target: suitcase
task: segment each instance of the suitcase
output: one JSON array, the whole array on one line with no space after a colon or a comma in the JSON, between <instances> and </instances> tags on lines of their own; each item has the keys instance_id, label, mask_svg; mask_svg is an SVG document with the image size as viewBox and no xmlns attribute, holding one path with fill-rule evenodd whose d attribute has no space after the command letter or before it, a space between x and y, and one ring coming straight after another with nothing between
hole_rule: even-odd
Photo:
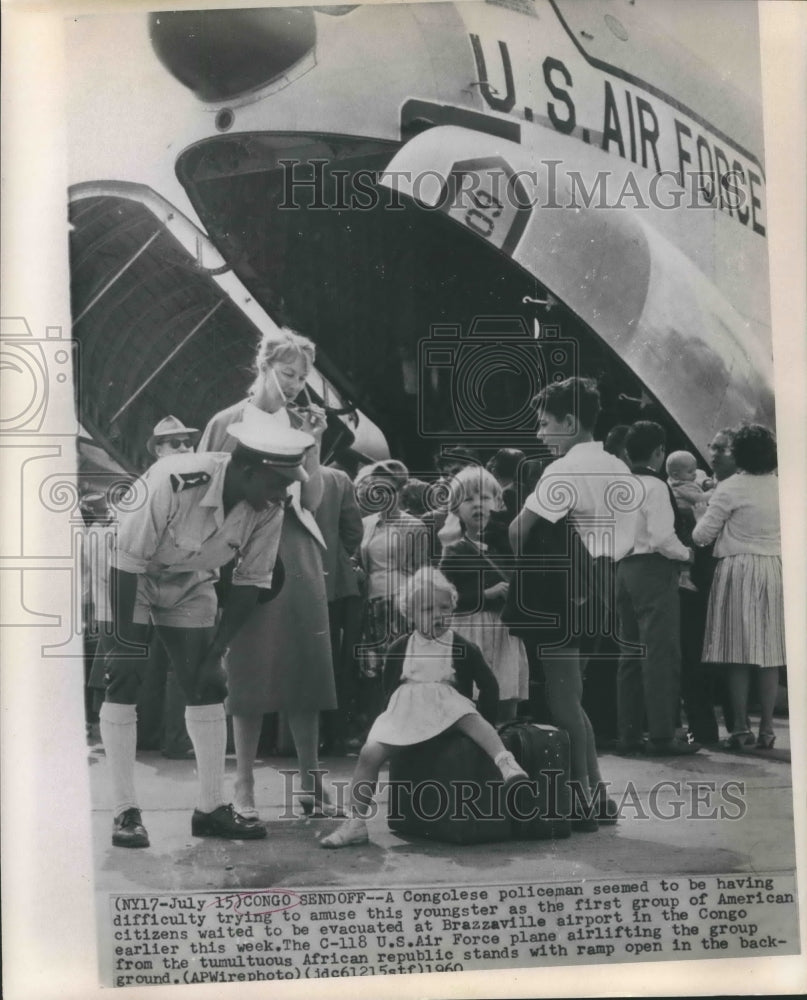
<instances>
[{"instance_id":1,"label":"suitcase","mask_svg":"<svg viewBox=\"0 0 807 1000\"><path fill-rule=\"evenodd\" d=\"M500 772L488 755L468 737L456 731L443 733L432 739L401 750L390 762L390 794L388 825L393 833L425 837L439 841L458 844L487 843L511 839L510 822L504 811L504 789Z\"/></svg>"},{"instance_id":2,"label":"suitcase","mask_svg":"<svg viewBox=\"0 0 807 1000\"><path fill-rule=\"evenodd\" d=\"M531 789L525 785L515 785L509 790L505 803L505 809L510 815L511 831L513 839L561 839L570 836L571 828L568 817L571 809L571 797L568 782L570 775L570 754L568 733L551 726L516 721L499 727L499 734L506 748L513 754L532 782L537 784L537 799L534 793L534 783Z\"/></svg>"}]
</instances>

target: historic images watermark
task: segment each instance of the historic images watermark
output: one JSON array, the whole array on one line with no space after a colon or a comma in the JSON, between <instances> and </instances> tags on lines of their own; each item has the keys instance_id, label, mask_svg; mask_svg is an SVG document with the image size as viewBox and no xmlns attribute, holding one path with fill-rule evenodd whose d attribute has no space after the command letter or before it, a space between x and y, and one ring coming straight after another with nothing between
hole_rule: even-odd
<instances>
[{"instance_id":1,"label":"historic images watermark","mask_svg":"<svg viewBox=\"0 0 807 1000\"><path fill-rule=\"evenodd\" d=\"M542 772L542 781L522 780L509 784L468 780L438 781L430 779L414 782L408 780L394 781L360 782L353 791L371 820L385 810L388 821L403 819L402 804L404 799L415 818L428 823L448 819L453 820L500 821L507 817L520 822L562 820L570 813L561 800L570 798L564 789L569 788L572 814L595 817L599 799L575 781L566 781L559 787L564 771L550 769ZM692 778L683 780L665 779L654 783L649 790L639 788L632 779L615 798L618 818L624 820L742 820L747 813L746 782L732 779L721 782ZM299 787L299 770L282 768L279 772L283 779L283 809L278 819L291 820L298 818L295 806L299 799L311 795ZM350 781L332 777L329 781L334 812L348 812ZM330 774L325 768L312 773L320 783Z\"/></svg>"},{"instance_id":2,"label":"historic images watermark","mask_svg":"<svg viewBox=\"0 0 807 1000\"><path fill-rule=\"evenodd\" d=\"M761 179L750 171L748 178L742 169L661 170L648 177L630 170L619 174L611 170L581 171L570 167L561 159L536 159L534 169L512 170L488 166L484 171L465 170L447 175L431 168L417 172L390 168L383 172L384 185L379 184L380 171L367 168L352 170L330 167L331 160L315 158L305 160L280 159L283 170L283 196L277 207L281 210L309 209L314 210L403 211L402 190L421 208L428 211L464 210L484 215L510 209L659 209L664 210L693 209L722 210L736 216L744 226L750 221L754 232L765 236L760 191Z\"/></svg>"},{"instance_id":3,"label":"historic images watermark","mask_svg":"<svg viewBox=\"0 0 807 1000\"><path fill-rule=\"evenodd\" d=\"M581 374L579 345L574 338L562 336L557 324L542 324L536 333L520 315L481 315L474 318L466 330L457 324L433 324L427 336L418 343L418 432L421 438L445 444L497 447L518 447L536 444L537 411L534 405L535 396L548 385Z\"/></svg>"}]
</instances>

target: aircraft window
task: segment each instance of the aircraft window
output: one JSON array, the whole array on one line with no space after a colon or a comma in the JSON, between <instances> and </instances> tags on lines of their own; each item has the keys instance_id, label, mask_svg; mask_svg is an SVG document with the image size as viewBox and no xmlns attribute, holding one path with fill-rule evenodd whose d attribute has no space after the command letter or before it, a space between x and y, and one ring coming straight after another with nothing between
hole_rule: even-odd
<instances>
[{"instance_id":1,"label":"aircraft window","mask_svg":"<svg viewBox=\"0 0 807 1000\"><path fill-rule=\"evenodd\" d=\"M307 385L322 399L324 405L329 408L338 409L343 408L344 404L342 398L332 384L317 370L313 369L306 378Z\"/></svg>"}]
</instances>

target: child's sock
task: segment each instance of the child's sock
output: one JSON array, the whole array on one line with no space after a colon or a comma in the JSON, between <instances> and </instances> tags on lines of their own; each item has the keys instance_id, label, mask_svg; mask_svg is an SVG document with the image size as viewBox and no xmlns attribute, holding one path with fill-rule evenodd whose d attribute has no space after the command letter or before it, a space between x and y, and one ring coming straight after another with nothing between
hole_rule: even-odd
<instances>
[{"instance_id":1,"label":"child's sock","mask_svg":"<svg viewBox=\"0 0 807 1000\"><path fill-rule=\"evenodd\" d=\"M494 759L494 763L499 769L505 781L529 777L517 762L512 753L505 750L498 753Z\"/></svg>"},{"instance_id":2,"label":"child's sock","mask_svg":"<svg viewBox=\"0 0 807 1000\"><path fill-rule=\"evenodd\" d=\"M351 818L346 820L332 833L320 841L320 846L326 848L337 848L367 843L369 839L369 835L365 818L355 815Z\"/></svg>"}]
</instances>

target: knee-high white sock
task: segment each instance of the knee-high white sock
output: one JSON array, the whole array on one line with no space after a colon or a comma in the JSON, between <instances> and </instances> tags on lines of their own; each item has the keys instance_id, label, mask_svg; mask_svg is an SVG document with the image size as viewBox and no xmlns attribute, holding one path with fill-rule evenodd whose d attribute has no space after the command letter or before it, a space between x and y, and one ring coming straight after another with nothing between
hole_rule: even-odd
<instances>
[{"instance_id":1,"label":"knee-high white sock","mask_svg":"<svg viewBox=\"0 0 807 1000\"><path fill-rule=\"evenodd\" d=\"M196 758L199 784L198 807L201 812L209 813L225 803L223 788L224 778L226 743L226 718L223 704L218 704L186 707L185 715L186 727L194 748Z\"/></svg>"},{"instance_id":2,"label":"knee-high white sock","mask_svg":"<svg viewBox=\"0 0 807 1000\"><path fill-rule=\"evenodd\" d=\"M113 799L113 816L117 817L125 810L138 807L134 785L134 771L137 733L136 728L136 705L111 703L105 700L99 712L101 737L109 767Z\"/></svg>"}]
</instances>

